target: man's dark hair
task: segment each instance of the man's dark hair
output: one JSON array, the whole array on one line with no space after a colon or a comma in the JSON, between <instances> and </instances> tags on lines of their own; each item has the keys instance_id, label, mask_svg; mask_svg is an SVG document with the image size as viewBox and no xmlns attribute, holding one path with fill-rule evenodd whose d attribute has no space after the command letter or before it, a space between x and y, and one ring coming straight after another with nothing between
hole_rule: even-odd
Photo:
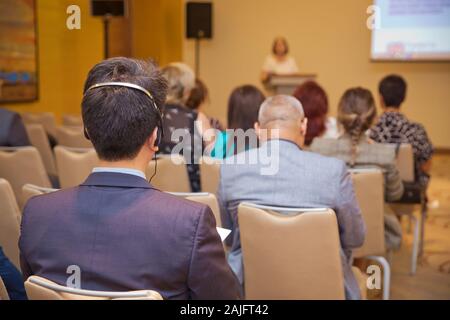
<instances>
[{"instance_id":1,"label":"man's dark hair","mask_svg":"<svg viewBox=\"0 0 450 320\"><path fill-rule=\"evenodd\" d=\"M389 75L382 79L379 85L379 92L383 99L385 106L399 108L401 104L402 104L404 100L406 95L407 85L405 81L401 76L395 75Z\"/></svg>"},{"instance_id":2,"label":"man's dark hair","mask_svg":"<svg viewBox=\"0 0 450 320\"><path fill-rule=\"evenodd\" d=\"M144 93L135 89L117 86L111 86L96 88L88 90L93 85L106 82L127 82L141 86L150 92L158 108L162 110L166 98L167 84L159 69L154 63L122 57L118 57L102 61L93 67L90 71L84 86L84 96L82 102L82 115L85 128L100 159L108 161L115 161L129 159L133 159L150 136L160 120L157 112L152 105L151 99Z\"/></svg>"}]
</instances>

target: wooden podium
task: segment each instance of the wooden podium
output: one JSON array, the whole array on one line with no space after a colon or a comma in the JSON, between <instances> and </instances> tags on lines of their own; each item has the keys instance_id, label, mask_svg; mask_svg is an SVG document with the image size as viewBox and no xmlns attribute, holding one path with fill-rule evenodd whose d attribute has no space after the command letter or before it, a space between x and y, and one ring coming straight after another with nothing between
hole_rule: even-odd
<instances>
[{"instance_id":1,"label":"wooden podium","mask_svg":"<svg viewBox=\"0 0 450 320\"><path fill-rule=\"evenodd\" d=\"M316 76L315 74L292 74L290 75L274 75L270 76L268 80L265 82L266 88L270 91L274 92L274 94L283 94L292 95L297 87L307 81L311 80L315 80Z\"/></svg>"}]
</instances>

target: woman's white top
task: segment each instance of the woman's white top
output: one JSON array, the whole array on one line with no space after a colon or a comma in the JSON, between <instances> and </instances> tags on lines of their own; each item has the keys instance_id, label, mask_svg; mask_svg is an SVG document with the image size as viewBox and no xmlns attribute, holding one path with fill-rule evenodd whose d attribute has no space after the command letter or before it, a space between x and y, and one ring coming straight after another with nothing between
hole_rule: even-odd
<instances>
[{"instance_id":1,"label":"woman's white top","mask_svg":"<svg viewBox=\"0 0 450 320\"><path fill-rule=\"evenodd\" d=\"M326 123L325 122L326 129L323 135L322 134L322 138L330 138L337 139L340 135L339 129L336 118L334 117L328 117Z\"/></svg>"},{"instance_id":2,"label":"woman's white top","mask_svg":"<svg viewBox=\"0 0 450 320\"><path fill-rule=\"evenodd\" d=\"M282 75L294 74L298 72L298 67L294 58L290 56L286 57L283 61L278 61L275 57L275 56L271 54L271 55L267 56L263 66L263 71L265 72L277 74Z\"/></svg>"}]
</instances>

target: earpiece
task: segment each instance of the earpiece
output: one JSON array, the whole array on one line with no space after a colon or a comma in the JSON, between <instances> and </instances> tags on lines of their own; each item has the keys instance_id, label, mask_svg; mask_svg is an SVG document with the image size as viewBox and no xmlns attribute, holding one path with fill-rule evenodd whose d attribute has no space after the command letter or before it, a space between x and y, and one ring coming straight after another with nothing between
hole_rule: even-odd
<instances>
[{"instance_id":1,"label":"earpiece","mask_svg":"<svg viewBox=\"0 0 450 320\"><path fill-rule=\"evenodd\" d=\"M124 82L107 82L95 84L88 88L85 93L86 94L89 90L107 86L116 86L125 87L137 90L142 92L148 96L151 101L151 104L158 116L157 133L157 137L155 141L155 147L159 147L161 143L164 136L163 125L163 114L157 106L155 101L152 95L149 91L142 87L138 85L132 83ZM87 130L84 127L84 134L86 139L90 140Z\"/></svg>"}]
</instances>

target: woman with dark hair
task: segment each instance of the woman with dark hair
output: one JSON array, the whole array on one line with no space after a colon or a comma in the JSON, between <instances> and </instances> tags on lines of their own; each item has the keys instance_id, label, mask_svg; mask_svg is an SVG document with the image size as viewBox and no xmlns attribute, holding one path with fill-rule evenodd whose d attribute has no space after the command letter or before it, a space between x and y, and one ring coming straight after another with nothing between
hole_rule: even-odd
<instances>
[{"instance_id":1,"label":"woman with dark hair","mask_svg":"<svg viewBox=\"0 0 450 320\"><path fill-rule=\"evenodd\" d=\"M224 129L219 120L212 117L207 116L203 111L205 104L209 103L209 95L208 90L204 82L197 78L195 81L195 85L190 94L189 98L186 103L187 107L192 110L197 111L198 115L198 120L201 121L204 126L209 126L222 132Z\"/></svg>"},{"instance_id":2,"label":"woman with dark hair","mask_svg":"<svg viewBox=\"0 0 450 320\"><path fill-rule=\"evenodd\" d=\"M399 199L403 196L404 188L396 164L396 153L395 146L376 143L366 136L366 131L370 128L376 116L376 109L374 99L370 91L366 89L358 87L347 90L341 98L338 107L338 122L343 127L344 133L337 139L316 138L311 145L310 150L326 156L335 157L344 161L351 167L362 167L373 166L381 168L385 173L385 197L387 201L394 201ZM396 218L391 215L385 215L386 242L386 246L390 249L398 248L401 241L401 228Z\"/></svg>"},{"instance_id":3,"label":"woman with dark hair","mask_svg":"<svg viewBox=\"0 0 450 320\"><path fill-rule=\"evenodd\" d=\"M337 127L335 118L327 116L328 112L328 98L326 93L322 87L313 81L307 81L296 89L293 95L295 97L301 102L304 110L305 116L308 120L308 125L305 140L305 145L309 146L312 142L314 138L318 137L337 138Z\"/></svg>"},{"instance_id":4,"label":"woman with dark hair","mask_svg":"<svg viewBox=\"0 0 450 320\"><path fill-rule=\"evenodd\" d=\"M292 56L288 55L289 51L289 47L286 38L282 37L278 37L274 39L272 46L272 53L268 55L264 63L262 70L261 79L263 83L268 81L271 75L276 74L281 75L285 75L294 74L298 72L298 68L295 60Z\"/></svg>"},{"instance_id":5,"label":"woman with dark hair","mask_svg":"<svg viewBox=\"0 0 450 320\"><path fill-rule=\"evenodd\" d=\"M251 148L256 147L257 138L254 130L254 124L257 122L259 109L265 98L264 94L257 88L251 85L244 85L234 89L229 97L227 118L228 122L228 130L219 134L216 138L216 143L214 148L211 153L211 157L223 158Z\"/></svg>"}]
</instances>

